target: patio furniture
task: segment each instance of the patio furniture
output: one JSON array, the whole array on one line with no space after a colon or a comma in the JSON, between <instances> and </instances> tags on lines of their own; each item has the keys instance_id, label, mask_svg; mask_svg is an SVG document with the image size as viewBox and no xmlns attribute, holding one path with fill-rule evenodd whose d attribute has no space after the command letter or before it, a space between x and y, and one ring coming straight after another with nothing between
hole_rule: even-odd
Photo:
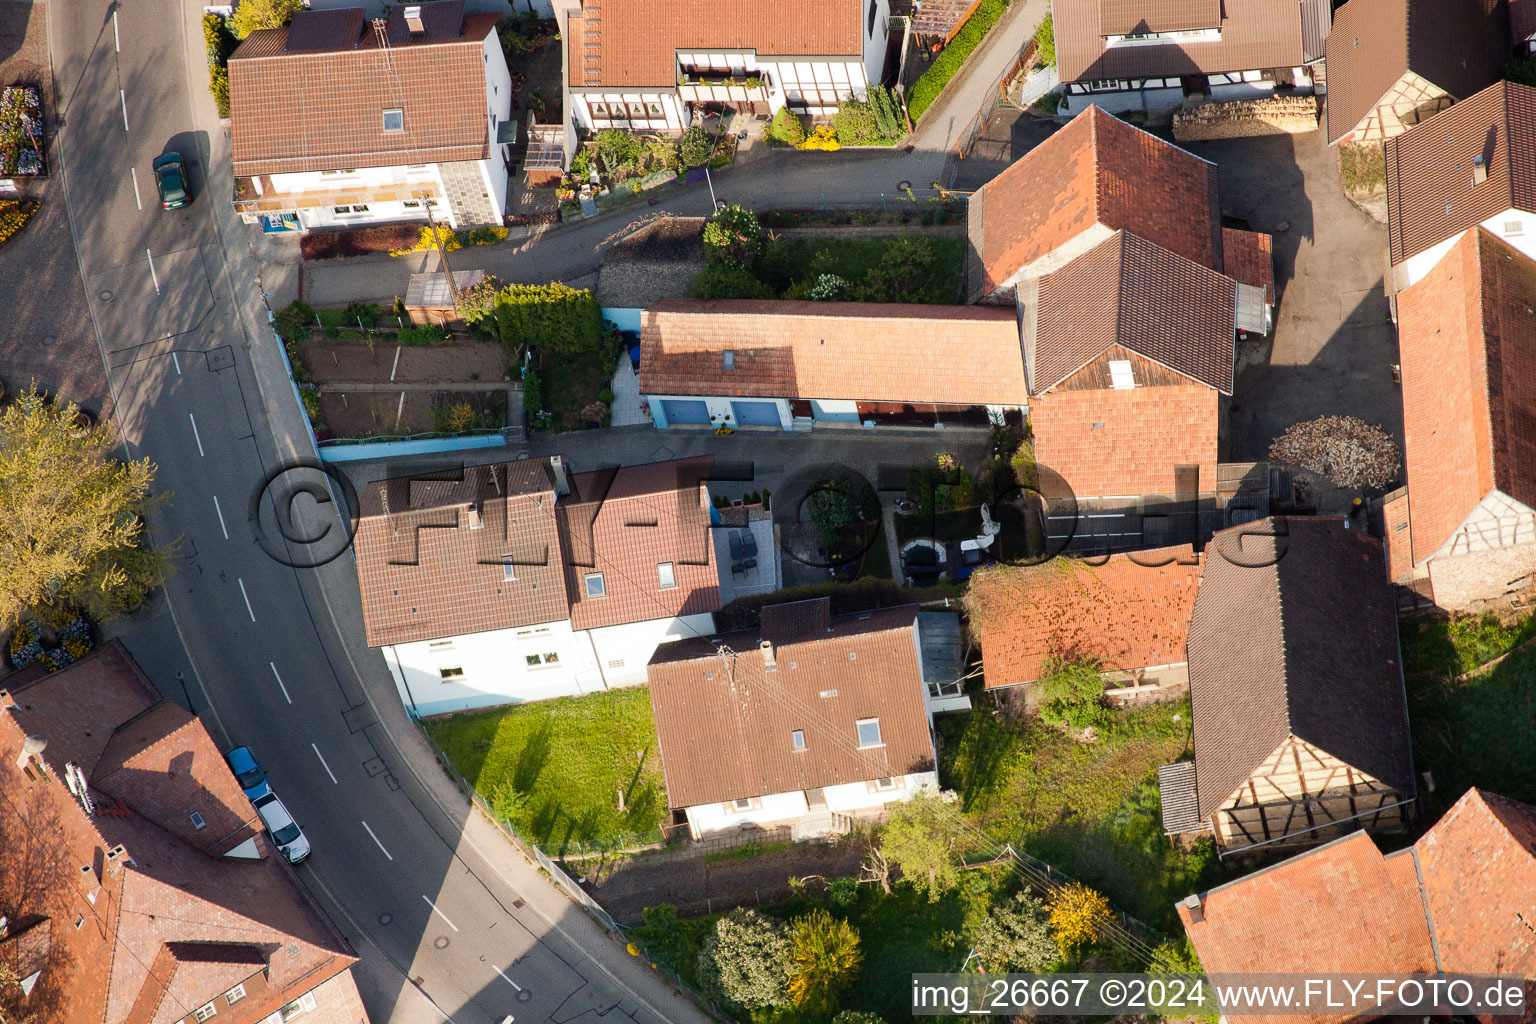
<instances>
[{"instance_id":1,"label":"patio furniture","mask_svg":"<svg viewBox=\"0 0 1536 1024\"><path fill-rule=\"evenodd\" d=\"M742 548L742 553L745 558L755 558L758 553L758 548L755 537L750 529L739 532Z\"/></svg>"}]
</instances>

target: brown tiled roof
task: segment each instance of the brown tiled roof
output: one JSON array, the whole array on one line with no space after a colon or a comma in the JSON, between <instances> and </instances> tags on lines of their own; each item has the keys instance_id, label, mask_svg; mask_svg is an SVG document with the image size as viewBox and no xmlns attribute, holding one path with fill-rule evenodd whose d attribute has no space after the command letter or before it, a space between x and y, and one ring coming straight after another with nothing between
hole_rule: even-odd
<instances>
[{"instance_id":1,"label":"brown tiled roof","mask_svg":"<svg viewBox=\"0 0 1536 1024\"><path fill-rule=\"evenodd\" d=\"M173 1024L245 978L248 997L231 1006L221 1002L218 1019L229 1024L257 1024L302 994L346 971L354 961L345 942L312 906L262 835L253 837L259 860L212 856L180 838L181 824L195 809L209 820L255 815L197 719L167 713L121 645L115 641L72 666L40 681L13 676L6 681L11 696L0 716L0 883L12 921L32 931L41 920L47 927L46 965L27 1006L46 1022L100 1021L104 1024ZM64 783L65 765L76 764L88 780L96 813L90 816ZM30 777L16 765L27 735L44 735L48 743ZM197 785L167 775L188 773ZM176 794L189 794L179 807Z\"/></svg>"},{"instance_id":2,"label":"brown tiled roof","mask_svg":"<svg viewBox=\"0 0 1536 1024\"><path fill-rule=\"evenodd\" d=\"M572 476L571 494L560 501L558 513L572 628L585 629L716 611L720 605L719 580L711 534L709 497L703 481L707 476L714 457L702 457ZM585 584L587 573L602 572L604 596L588 597ZM674 584L665 588L660 585L659 565L671 562Z\"/></svg>"},{"instance_id":3,"label":"brown tiled roof","mask_svg":"<svg viewBox=\"0 0 1536 1024\"><path fill-rule=\"evenodd\" d=\"M489 149L482 42L494 32L497 15L483 12L464 17L461 30L453 39L430 39L379 48L374 31L366 25L354 48L285 53L288 28L253 31L230 58L231 144L236 176L484 159ZM404 110L404 132L383 132L382 110L397 107Z\"/></svg>"},{"instance_id":4,"label":"brown tiled roof","mask_svg":"<svg viewBox=\"0 0 1536 1024\"><path fill-rule=\"evenodd\" d=\"M1511 42L1516 45L1530 38L1536 31L1536 0L1509 0L1508 4Z\"/></svg>"},{"instance_id":5,"label":"brown tiled roof","mask_svg":"<svg viewBox=\"0 0 1536 1024\"><path fill-rule=\"evenodd\" d=\"M547 460L531 460L471 468L436 481L419 478L374 482L364 490L360 522L354 543L367 642L378 646L563 620L569 617L559 533L556 524L554 482ZM484 528L475 530L468 506L474 504ZM506 578L503 562L510 555L515 579Z\"/></svg>"},{"instance_id":6,"label":"brown tiled roof","mask_svg":"<svg viewBox=\"0 0 1536 1024\"><path fill-rule=\"evenodd\" d=\"M644 311L639 388L643 394L835 399L970 405L1021 405L1025 396L1023 364L1014 310L996 307L782 301L667 299ZM734 351L734 370L725 370L723 353Z\"/></svg>"},{"instance_id":7,"label":"brown tiled roof","mask_svg":"<svg viewBox=\"0 0 1536 1024\"><path fill-rule=\"evenodd\" d=\"M1059 73L1063 82L1125 78L1166 77L1300 66L1304 58L1301 7L1297 0L1225 0L1220 27L1220 41L1106 46L1101 28L1101 11L1110 0L1057 0L1052 4ZM1203 10L1205 3L1177 6Z\"/></svg>"},{"instance_id":8,"label":"brown tiled roof","mask_svg":"<svg viewBox=\"0 0 1536 1024\"><path fill-rule=\"evenodd\" d=\"M1182 901L1176 908L1204 970L1212 974L1252 972L1326 972L1434 973L1436 965L1424 909L1415 887L1407 884L1393 868L1405 860L1411 881L1412 856L1406 851L1386 861L1366 831L1359 831L1202 894L1198 919ZM1323 1018L1302 1016L1260 1016L1228 1013L1234 1024L1296 1024Z\"/></svg>"},{"instance_id":9,"label":"brown tiled roof","mask_svg":"<svg viewBox=\"0 0 1536 1024\"><path fill-rule=\"evenodd\" d=\"M765 668L761 631L748 630L705 639L681 640L660 646L649 667L650 689L670 806L683 807L929 771L935 767L915 632L916 606L904 606L831 619L830 629L819 636L773 643L774 669ZM879 718L882 747L858 750L856 721ZM806 750L793 750L791 732L804 731ZM722 644L734 653L718 653Z\"/></svg>"},{"instance_id":10,"label":"brown tiled roof","mask_svg":"<svg viewBox=\"0 0 1536 1024\"><path fill-rule=\"evenodd\" d=\"M1391 259L1396 265L1510 208L1536 213L1536 89L1502 80L1386 143L1387 192ZM1480 155L1487 161L1487 180L1473 183L1473 158Z\"/></svg>"},{"instance_id":11,"label":"brown tiled roof","mask_svg":"<svg viewBox=\"0 0 1536 1024\"><path fill-rule=\"evenodd\" d=\"M1096 224L1132 233L1203 266L1219 271L1223 265L1218 173L1215 165L1092 106L989 182L971 198L967 227L975 253L973 294L988 294L1023 268L1053 252Z\"/></svg>"},{"instance_id":12,"label":"brown tiled roof","mask_svg":"<svg viewBox=\"0 0 1536 1024\"><path fill-rule=\"evenodd\" d=\"M1236 288L1234 280L1122 230L1040 281L1031 391L1036 395L1049 390L1113 346L1121 346L1188 377L1230 395L1234 373Z\"/></svg>"},{"instance_id":13,"label":"brown tiled roof","mask_svg":"<svg viewBox=\"0 0 1536 1024\"><path fill-rule=\"evenodd\" d=\"M1220 27L1222 0L1099 0L1099 31L1101 35L1124 35L1138 33L1179 31Z\"/></svg>"},{"instance_id":14,"label":"brown tiled roof","mask_svg":"<svg viewBox=\"0 0 1536 1024\"><path fill-rule=\"evenodd\" d=\"M1394 974L1479 972L1495 964L1500 974L1529 979L1536 971L1536 947L1528 923L1536 908L1536 808L1473 787L1414 846L1383 857L1367 833L1357 832L1200 895L1198 912L1181 901L1177 911L1205 971L1213 974L1252 972L1367 973ZM1309 1018L1235 1015L1234 1024L1303 1020Z\"/></svg>"},{"instance_id":15,"label":"brown tiled roof","mask_svg":"<svg viewBox=\"0 0 1536 1024\"><path fill-rule=\"evenodd\" d=\"M994 566L974 574L966 598L972 633L981 648L986 687L991 688L1038 680L1047 661L1054 656L1096 659L1105 670L1127 670L1185 662L1186 638L1200 575L1199 559L1188 545L1110 557L1101 564L1060 557L1035 567Z\"/></svg>"},{"instance_id":16,"label":"brown tiled roof","mask_svg":"<svg viewBox=\"0 0 1536 1024\"><path fill-rule=\"evenodd\" d=\"M1398 295L1399 332L1408 495L1414 564L1422 563L1444 545L1478 504L1494 489L1536 508L1536 339L1536 263L1481 227L1468 233L1422 279Z\"/></svg>"},{"instance_id":17,"label":"brown tiled roof","mask_svg":"<svg viewBox=\"0 0 1536 1024\"><path fill-rule=\"evenodd\" d=\"M1327 136L1334 143L1355 129L1409 70L1448 93L1453 99L1463 100L1500 78L1510 45L1505 0L1352 0L1337 9L1326 47L1327 86Z\"/></svg>"},{"instance_id":18,"label":"brown tiled roof","mask_svg":"<svg viewBox=\"0 0 1536 1024\"><path fill-rule=\"evenodd\" d=\"M582 12L579 58L576 39L572 40L569 86L642 87L674 89L677 77L677 51L754 49L759 56L856 57L863 53L864 25L862 0L820 0L812 5L793 0L691 0L687 5L668 0L586 0Z\"/></svg>"},{"instance_id":19,"label":"brown tiled roof","mask_svg":"<svg viewBox=\"0 0 1536 1024\"><path fill-rule=\"evenodd\" d=\"M1224 272L1237 282L1264 289L1266 301L1273 304L1275 300L1273 254L1273 237L1266 233L1227 228L1223 228Z\"/></svg>"},{"instance_id":20,"label":"brown tiled roof","mask_svg":"<svg viewBox=\"0 0 1536 1024\"><path fill-rule=\"evenodd\" d=\"M1348 528L1340 518L1271 518L1217 533L1205 553L1204 574L1187 641L1193 742L1201 817L1209 817L1289 735L1302 739L1377 780L1408 794L1414 790L1405 697L1399 655L1395 607L1380 541Z\"/></svg>"}]
</instances>

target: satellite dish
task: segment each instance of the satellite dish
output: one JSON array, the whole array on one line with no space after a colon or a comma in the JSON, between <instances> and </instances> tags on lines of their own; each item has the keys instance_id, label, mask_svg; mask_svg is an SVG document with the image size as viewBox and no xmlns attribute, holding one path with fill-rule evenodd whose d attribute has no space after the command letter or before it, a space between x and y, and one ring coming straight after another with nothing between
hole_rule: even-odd
<instances>
[{"instance_id":1,"label":"satellite dish","mask_svg":"<svg viewBox=\"0 0 1536 1024\"><path fill-rule=\"evenodd\" d=\"M41 754L45 749L47 745L46 737L39 735L29 735L24 741L22 750L24 755L29 757Z\"/></svg>"}]
</instances>

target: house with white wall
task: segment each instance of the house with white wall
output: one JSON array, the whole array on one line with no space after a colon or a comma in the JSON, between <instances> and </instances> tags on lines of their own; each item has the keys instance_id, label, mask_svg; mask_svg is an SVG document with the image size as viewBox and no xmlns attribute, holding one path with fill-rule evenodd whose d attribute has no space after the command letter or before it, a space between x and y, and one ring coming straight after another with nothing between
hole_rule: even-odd
<instances>
[{"instance_id":1,"label":"house with white wall","mask_svg":"<svg viewBox=\"0 0 1536 1024\"><path fill-rule=\"evenodd\" d=\"M465 13L464 0L441 0L418 6L392 5L386 17L369 21L361 7L296 12L288 27L253 31L228 59L236 209L244 221L271 231L345 227L427 219L429 206L436 221L457 228L502 224L507 201L509 148L516 136L510 75L496 30L496 13Z\"/></svg>"},{"instance_id":2,"label":"house with white wall","mask_svg":"<svg viewBox=\"0 0 1536 1024\"><path fill-rule=\"evenodd\" d=\"M1065 113L1078 113L1092 103L1116 113L1165 109L1182 105L1188 97L1221 101L1313 92L1331 22L1331 0L1189 0L1175 4L1138 3L1133 0L1053 0L1052 11L1059 74L1064 85Z\"/></svg>"},{"instance_id":3,"label":"house with white wall","mask_svg":"<svg viewBox=\"0 0 1536 1024\"><path fill-rule=\"evenodd\" d=\"M1483 229L1527 256L1536 258L1536 198L1530 189L1536 172L1530 165L1530 155L1536 148L1536 88L1501 80L1385 143L1390 270L1384 286L1393 297L1424 278L1467 233Z\"/></svg>"},{"instance_id":4,"label":"house with white wall","mask_svg":"<svg viewBox=\"0 0 1536 1024\"><path fill-rule=\"evenodd\" d=\"M918 609L912 605L832 617L828 597L764 607L759 628L685 640L659 648L649 664L650 689L670 807L685 814L694 838L790 825L797 837L848 831L854 819L879 816L888 805L937 786L936 757L924 679Z\"/></svg>"},{"instance_id":5,"label":"house with white wall","mask_svg":"<svg viewBox=\"0 0 1536 1024\"><path fill-rule=\"evenodd\" d=\"M868 85L881 82L886 55L890 11L889 0L825 0L811 5L788 0L718 0L708 5L680 5L669 0L556 0L556 12L566 44L565 69L568 146L574 149L576 129L594 131L612 127L676 134L690 125L694 111L708 104L726 106L737 112L767 117L786 107L799 114L830 115L844 98L867 96Z\"/></svg>"},{"instance_id":6,"label":"house with white wall","mask_svg":"<svg viewBox=\"0 0 1536 1024\"><path fill-rule=\"evenodd\" d=\"M711 634L721 591L711 535L711 507L705 483L712 459L691 459L571 475L556 457L469 468L444 474L375 482L364 491L355 547L367 642L382 651L407 709L417 717L477 707L573 695L645 683L647 663L658 646L677 639Z\"/></svg>"}]
</instances>

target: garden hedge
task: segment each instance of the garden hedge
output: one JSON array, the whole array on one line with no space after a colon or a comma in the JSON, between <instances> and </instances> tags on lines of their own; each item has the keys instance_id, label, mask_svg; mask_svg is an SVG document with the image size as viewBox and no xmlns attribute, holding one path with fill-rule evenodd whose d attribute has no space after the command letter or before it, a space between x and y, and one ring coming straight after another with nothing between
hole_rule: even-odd
<instances>
[{"instance_id":1,"label":"garden hedge","mask_svg":"<svg viewBox=\"0 0 1536 1024\"><path fill-rule=\"evenodd\" d=\"M509 284L499 293L495 302L496 321L503 344L513 347L529 346L554 353L577 354L597 352L601 348L602 322L599 306L591 290L575 290L556 281L546 285Z\"/></svg>"},{"instance_id":2,"label":"garden hedge","mask_svg":"<svg viewBox=\"0 0 1536 1024\"><path fill-rule=\"evenodd\" d=\"M216 14L206 13L203 17L203 30L209 74L210 89L221 119L230 117L229 85L227 59L239 43L229 30L224 19Z\"/></svg>"},{"instance_id":3,"label":"garden hedge","mask_svg":"<svg viewBox=\"0 0 1536 1024\"><path fill-rule=\"evenodd\" d=\"M928 69L914 85L908 97L908 113L914 122L927 110L977 47L1008 7L1009 0L982 0L976 10Z\"/></svg>"}]
</instances>

